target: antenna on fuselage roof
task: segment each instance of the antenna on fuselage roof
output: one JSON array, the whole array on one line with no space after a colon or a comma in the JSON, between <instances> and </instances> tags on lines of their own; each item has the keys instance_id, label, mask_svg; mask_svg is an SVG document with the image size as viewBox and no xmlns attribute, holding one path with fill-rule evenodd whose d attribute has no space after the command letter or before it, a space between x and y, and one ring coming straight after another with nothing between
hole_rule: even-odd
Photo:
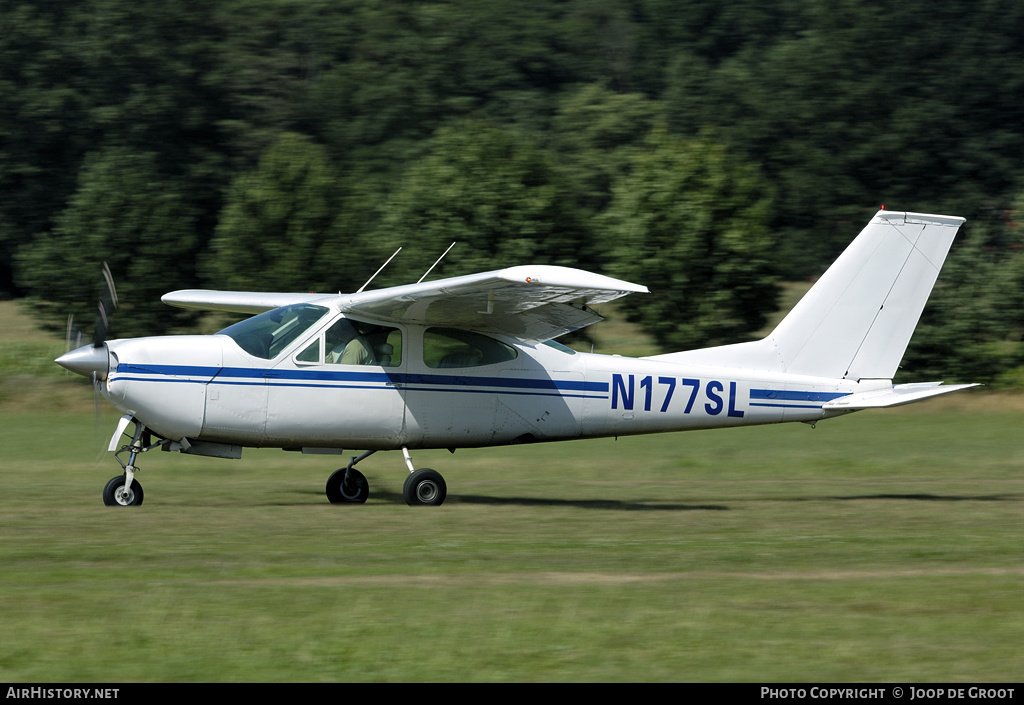
<instances>
[{"instance_id":1,"label":"antenna on fuselage roof","mask_svg":"<svg viewBox=\"0 0 1024 705\"><path fill-rule=\"evenodd\" d=\"M426 277L448 253L458 242L453 242L445 251L434 263L421 277L416 283L421 283Z\"/></svg>"},{"instance_id":2,"label":"antenna on fuselage roof","mask_svg":"<svg viewBox=\"0 0 1024 705\"><path fill-rule=\"evenodd\" d=\"M384 263L355 293L361 293L372 281L390 262L397 254L401 251L402 247L399 247L392 256L387 259ZM341 292L338 293L341 295Z\"/></svg>"}]
</instances>

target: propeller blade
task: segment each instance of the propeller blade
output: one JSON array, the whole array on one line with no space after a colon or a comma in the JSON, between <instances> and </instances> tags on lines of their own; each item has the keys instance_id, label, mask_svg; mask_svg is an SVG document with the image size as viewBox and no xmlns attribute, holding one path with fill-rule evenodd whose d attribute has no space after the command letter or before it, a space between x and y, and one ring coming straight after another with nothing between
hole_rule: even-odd
<instances>
[{"instance_id":1,"label":"propeller blade","mask_svg":"<svg viewBox=\"0 0 1024 705\"><path fill-rule=\"evenodd\" d=\"M114 310L118 307L118 301L115 284L111 273L108 264L104 261L102 269L103 274L108 291L109 296L112 302Z\"/></svg>"},{"instance_id":2,"label":"propeller blade","mask_svg":"<svg viewBox=\"0 0 1024 705\"><path fill-rule=\"evenodd\" d=\"M98 315L95 327L93 345L97 348L101 347L104 343L109 326L109 317L118 307L118 299L115 284L108 264L103 262L102 272L106 289L98 304Z\"/></svg>"},{"instance_id":3,"label":"propeller blade","mask_svg":"<svg viewBox=\"0 0 1024 705\"><path fill-rule=\"evenodd\" d=\"M109 325L109 322L104 304L102 301L98 305L98 315L95 327L93 345L98 348L103 345Z\"/></svg>"},{"instance_id":4,"label":"propeller blade","mask_svg":"<svg viewBox=\"0 0 1024 705\"><path fill-rule=\"evenodd\" d=\"M74 315L69 315L66 330L66 353L54 361L68 370L91 378L94 401L94 415L95 433L98 439L102 437L100 430L102 383L107 377L111 360L109 349L105 342L110 323L110 316L118 307L118 299L115 284L108 264L104 262L102 268L104 288L97 306L97 316L92 345L82 346L82 331L74 326ZM101 446L97 460L103 454Z\"/></svg>"},{"instance_id":5,"label":"propeller blade","mask_svg":"<svg viewBox=\"0 0 1024 705\"><path fill-rule=\"evenodd\" d=\"M103 434L101 426L100 378L97 372L93 372L91 376L94 400L94 438L98 444L97 449L97 461L104 455L103 442Z\"/></svg>"},{"instance_id":6,"label":"propeller blade","mask_svg":"<svg viewBox=\"0 0 1024 705\"><path fill-rule=\"evenodd\" d=\"M98 420L100 416L101 405L100 400L100 389L99 385L100 383L99 376L96 372L92 372L92 383L94 399L94 417Z\"/></svg>"},{"instance_id":7,"label":"propeller blade","mask_svg":"<svg viewBox=\"0 0 1024 705\"><path fill-rule=\"evenodd\" d=\"M110 322L110 315L117 309L118 301L116 289L108 264L104 261L102 269L105 291L101 295L98 305L98 313L91 347L81 345L82 332L74 326L74 315L69 315L66 333L66 352L55 361L68 370L84 376L91 376L96 397L97 411L99 406L98 385L99 380L106 379L110 357L105 341ZM72 346L72 339L76 339L76 345Z\"/></svg>"}]
</instances>

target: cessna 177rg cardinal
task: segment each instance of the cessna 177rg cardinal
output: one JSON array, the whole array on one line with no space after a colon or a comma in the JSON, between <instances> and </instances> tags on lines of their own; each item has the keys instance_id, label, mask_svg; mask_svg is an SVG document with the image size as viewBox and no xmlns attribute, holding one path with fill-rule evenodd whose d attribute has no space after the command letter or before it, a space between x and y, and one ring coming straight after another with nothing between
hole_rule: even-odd
<instances>
[{"instance_id":1,"label":"cessna 177rg cardinal","mask_svg":"<svg viewBox=\"0 0 1024 705\"><path fill-rule=\"evenodd\" d=\"M96 379L104 396L123 413L109 447L124 470L107 484L102 494L107 505L140 505L144 497L135 466L139 454L152 449L238 459L244 447L274 447L313 453L342 453L345 447L367 450L330 476L325 492L332 503L363 503L369 495L368 482L354 465L377 450L402 450L409 471L403 494L409 505L440 505L446 497L446 483L435 469L414 469L410 449L473 447L800 421L811 423L863 409L902 405L974 385L892 384L896 370L963 218L881 210L769 336L752 342L638 358L575 352L552 339L602 319L590 307L647 288L572 268L528 265L429 282L337 295L185 290L164 295L163 302L185 308L257 314L215 334L95 341L55 360L68 369ZM129 442L117 449L129 423L135 423Z\"/></svg>"}]
</instances>

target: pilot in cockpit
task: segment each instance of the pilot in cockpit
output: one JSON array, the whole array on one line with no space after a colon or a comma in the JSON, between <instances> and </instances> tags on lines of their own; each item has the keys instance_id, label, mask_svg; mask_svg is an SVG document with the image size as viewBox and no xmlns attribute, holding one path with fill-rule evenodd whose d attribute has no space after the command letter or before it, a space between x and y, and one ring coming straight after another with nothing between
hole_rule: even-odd
<instances>
[{"instance_id":1,"label":"pilot in cockpit","mask_svg":"<svg viewBox=\"0 0 1024 705\"><path fill-rule=\"evenodd\" d=\"M374 364L374 360L368 344L348 320L342 319L327 331L325 337L325 362L333 364L363 365Z\"/></svg>"}]
</instances>

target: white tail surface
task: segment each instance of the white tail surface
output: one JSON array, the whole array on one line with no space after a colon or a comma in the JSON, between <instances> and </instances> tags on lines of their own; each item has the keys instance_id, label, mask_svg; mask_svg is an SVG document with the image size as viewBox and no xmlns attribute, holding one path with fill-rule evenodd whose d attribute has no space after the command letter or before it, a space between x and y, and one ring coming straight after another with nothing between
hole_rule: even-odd
<instances>
[{"instance_id":1,"label":"white tail surface","mask_svg":"<svg viewBox=\"0 0 1024 705\"><path fill-rule=\"evenodd\" d=\"M659 356L670 361L767 370L822 377L857 380L893 378L963 218L881 210L767 338L759 341Z\"/></svg>"}]
</instances>

